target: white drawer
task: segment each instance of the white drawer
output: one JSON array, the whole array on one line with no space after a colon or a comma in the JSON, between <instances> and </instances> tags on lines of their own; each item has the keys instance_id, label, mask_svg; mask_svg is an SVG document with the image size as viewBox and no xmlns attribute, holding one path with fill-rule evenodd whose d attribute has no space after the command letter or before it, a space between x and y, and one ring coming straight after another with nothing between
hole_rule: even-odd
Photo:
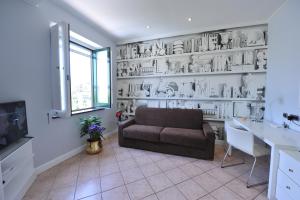
<instances>
[{"instance_id":1,"label":"white drawer","mask_svg":"<svg viewBox=\"0 0 300 200\"><path fill-rule=\"evenodd\" d=\"M299 185L300 185L300 152L296 151L280 151L280 157L279 168L288 176L295 182Z\"/></svg>"},{"instance_id":2,"label":"white drawer","mask_svg":"<svg viewBox=\"0 0 300 200\"><path fill-rule=\"evenodd\" d=\"M279 169L277 173L277 189L276 194L278 193L279 196L282 196L282 193L286 194L290 197L295 200L299 200L300 194L300 187L295 183L285 174Z\"/></svg>"},{"instance_id":3,"label":"white drawer","mask_svg":"<svg viewBox=\"0 0 300 200\"><path fill-rule=\"evenodd\" d=\"M277 184L276 193L276 199L279 200L295 200L293 199L287 195L282 187L279 187Z\"/></svg>"}]
</instances>

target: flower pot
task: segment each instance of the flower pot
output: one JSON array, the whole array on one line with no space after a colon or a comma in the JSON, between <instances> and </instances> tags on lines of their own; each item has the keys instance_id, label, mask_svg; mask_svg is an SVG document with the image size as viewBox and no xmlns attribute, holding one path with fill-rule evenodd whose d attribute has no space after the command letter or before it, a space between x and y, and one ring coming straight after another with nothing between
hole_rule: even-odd
<instances>
[{"instance_id":1,"label":"flower pot","mask_svg":"<svg viewBox=\"0 0 300 200\"><path fill-rule=\"evenodd\" d=\"M89 154L97 154L102 151L102 144L101 139L94 140L88 139L87 138L86 152Z\"/></svg>"}]
</instances>

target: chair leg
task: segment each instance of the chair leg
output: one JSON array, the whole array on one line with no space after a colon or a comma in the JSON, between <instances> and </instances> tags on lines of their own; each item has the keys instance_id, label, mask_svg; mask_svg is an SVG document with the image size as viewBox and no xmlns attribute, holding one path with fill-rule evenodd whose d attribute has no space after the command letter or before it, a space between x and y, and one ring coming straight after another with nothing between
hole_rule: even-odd
<instances>
[{"instance_id":1,"label":"chair leg","mask_svg":"<svg viewBox=\"0 0 300 200\"><path fill-rule=\"evenodd\" d=\"M250 174L247 180L247 188L254 187L259 185L263 185L268 183L268 181L264 181L259 183L251 184L250 183L251 178L254 170L255 165L257 160L255 156L254 158L254 161L251 169Z\"/></svg>"},{"instance_id":2,"label":"chair leg","mask_svg":"<svg viewBox=\"0 0 300 200\"><path fill-rule=\"evenodd\" d=\"M231 148L229 147L231 146L229 146L223 159L221 163L221 168L224 168L238 165L245 164L245 162L243 158L243 162L239 163L237 163L225 165L224 164L225 161L227 156L228 156L229 153Z\"/></svg>"}]
</instances>

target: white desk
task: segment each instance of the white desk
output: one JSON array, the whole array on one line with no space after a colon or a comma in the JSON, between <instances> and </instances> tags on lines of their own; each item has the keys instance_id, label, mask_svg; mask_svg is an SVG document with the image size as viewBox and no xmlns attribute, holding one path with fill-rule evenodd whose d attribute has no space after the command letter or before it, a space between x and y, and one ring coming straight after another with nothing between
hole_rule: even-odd
<instances>
[{"instance_id":1,"label":"white desk","mask_svg":"<svg viewBox=\"0 0 300 200\"><path fill-rule=\"evenodd\" d=\"M250 132L251 132L257 137L261 139L271 147L271 151L270 170L269 175L268 196L269 200L275 200L276 190L277 170L279 166L279 149L296 150L300 150L300 133L298 132L287 129L274 127L270 123L266 121L262 122L255 122L250 120L246 120L238 118L234 118L233 120L237 125L241 126Z\"/></svg>"}]
</instances>

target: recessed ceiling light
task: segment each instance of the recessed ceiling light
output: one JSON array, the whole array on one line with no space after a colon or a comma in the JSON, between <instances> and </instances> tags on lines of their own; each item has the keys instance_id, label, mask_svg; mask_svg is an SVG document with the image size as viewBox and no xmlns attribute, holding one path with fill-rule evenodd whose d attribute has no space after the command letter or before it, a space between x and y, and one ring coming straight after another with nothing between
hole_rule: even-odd
<instances>
[{"instance_id":1,"label":"recessed ceiling light","mask_svg":"<svg viewBox=\"0 0 300 200\"><path fill-rule=\"evenodd\" d=\"M148 25L145 27L148 29L152 28Z\"/></svg>"},{"instance_id":2,"label":"recessed ceiling light","mask_svg":"<svg viewBox=\"0 0 300 200\"><path fill-rule=\"evenodd\" d=\"M191 22L192 20L191 16L190 18L189 16L188 21Z\"/></svg>"}]
</instances>

